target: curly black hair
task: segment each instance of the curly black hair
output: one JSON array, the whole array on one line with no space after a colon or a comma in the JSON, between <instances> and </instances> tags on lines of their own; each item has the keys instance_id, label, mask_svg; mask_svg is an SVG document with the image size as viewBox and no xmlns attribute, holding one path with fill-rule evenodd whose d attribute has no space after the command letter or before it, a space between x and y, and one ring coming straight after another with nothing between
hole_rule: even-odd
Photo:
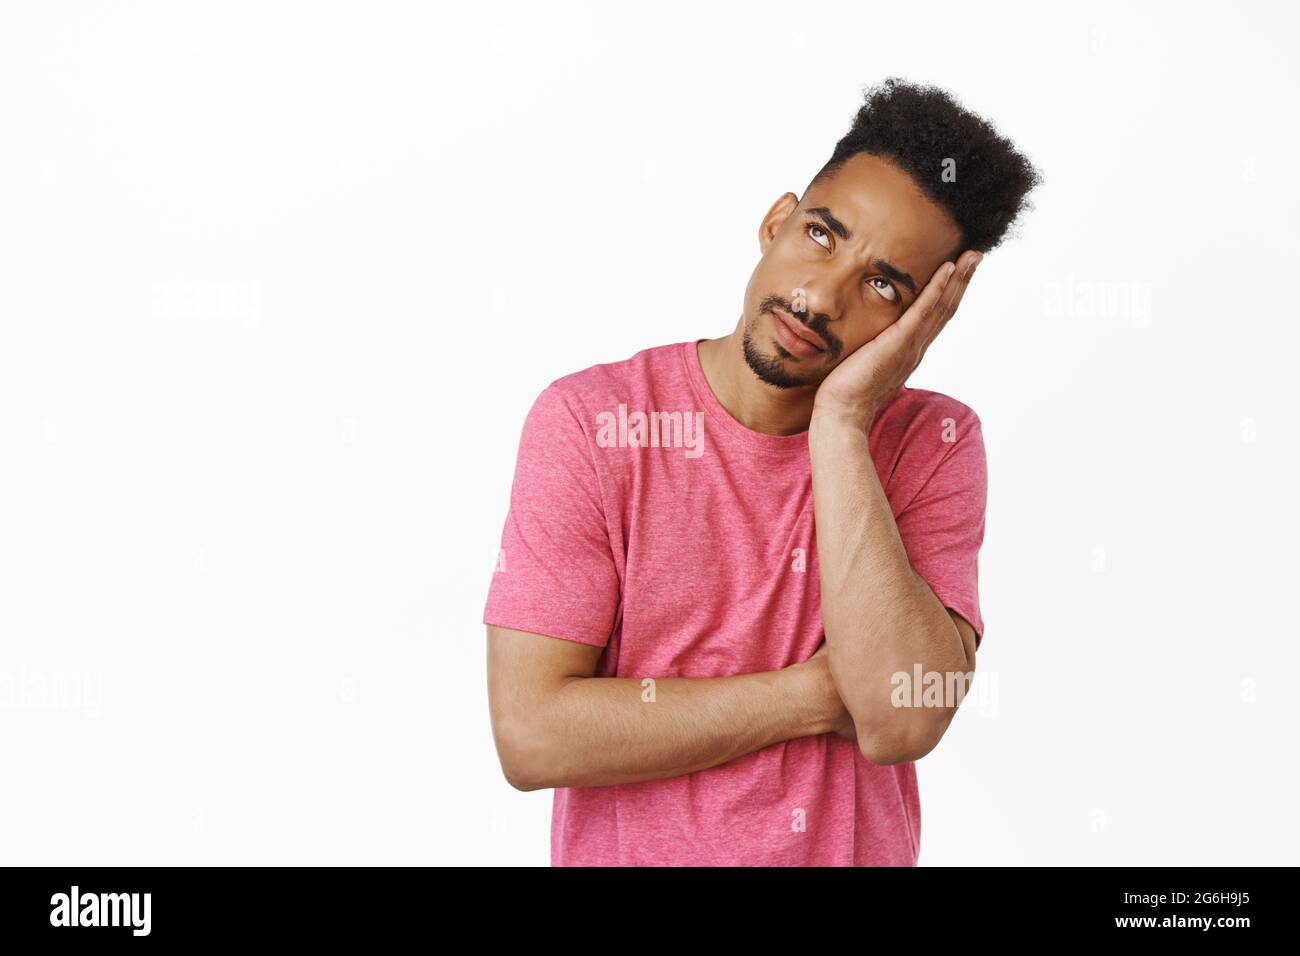
<instances>
[{"instance_id":1,"label":"curly black hair","mask_svg":"<svg viewBox=\"0 0 1300 956\"><path fill-rule=\"evenodd\" d=\"M833 173L852 156L864 152L889 160L909 174L923 194L949 213L963 234L962 248L985 252L999 245L1018 216L1032 207L1026 195L1043 180L1041 175L992 124L962 107L953 97L941 89L892 77L869 89L849 132L839 140L830 159L810 182L809 187Z\"/></svg>"}]
</instances>

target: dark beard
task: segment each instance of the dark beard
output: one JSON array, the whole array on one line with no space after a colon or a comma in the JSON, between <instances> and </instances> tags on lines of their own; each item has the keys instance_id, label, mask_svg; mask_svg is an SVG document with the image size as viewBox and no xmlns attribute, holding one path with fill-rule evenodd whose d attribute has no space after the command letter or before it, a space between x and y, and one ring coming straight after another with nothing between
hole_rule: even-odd
<instances>
[{"instance_id":1,"label":"dark beard","mask_svg":"<svg viewBox=\"0 0 1300 956\"><path fill-rule=\"evenodd\" d=\"M748 327L743 332L742 341L743 353L748 365L760 380L777 388L786 389L806 386L814 383L789 374L779 359L766 356L760 353L754 345Z\"/></svg>"}]
</instances>

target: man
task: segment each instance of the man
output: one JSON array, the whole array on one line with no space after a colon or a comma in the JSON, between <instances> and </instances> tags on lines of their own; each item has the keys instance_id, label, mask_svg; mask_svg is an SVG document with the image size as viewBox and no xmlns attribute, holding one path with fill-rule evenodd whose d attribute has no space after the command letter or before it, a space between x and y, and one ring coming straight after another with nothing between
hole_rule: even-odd
<instances>
[{"instance_id":1,"label":"man","mask_svg":"<svg viewBox=\"0 0 1300 956\"><path fill-rule=\"evenodd\" d=\"M975 267L1020 214L1039 175L1009 141L938 89L891 80L870 91L850 130L800 199L786 192L759 225L761 259L750 278L739 323L727 337L662 346L556 380L536 399L524 426L498 566L487 599L489 693L494 737L505 776L518 789L554 788L553 865L915 865L919 848L920 812L914 761L935 748L961 698L899 690L916 675L970 678L984 629L977 593L977 554L983 538L986 474L979 418L950 396L903 385L963 297Z\"/></svg>"}]
</instances>

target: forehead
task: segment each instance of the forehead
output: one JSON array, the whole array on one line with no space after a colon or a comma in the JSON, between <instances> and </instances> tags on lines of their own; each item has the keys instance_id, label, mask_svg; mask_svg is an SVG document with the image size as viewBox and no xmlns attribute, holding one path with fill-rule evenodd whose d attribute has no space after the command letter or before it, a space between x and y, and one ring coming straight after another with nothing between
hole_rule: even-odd
<instances>
[{"instance_id":1,"label":"forehead","mask_svg":"<svg viewBox=\"0 0 1300 956\"><path fill-rule=\"evenodd\" d=\"M902 266L904 260L912 267L927 274L939 265L961 240L960 230L947 212L922 194L912 177L890 161L870 154L860 153L848 159L840 169L808 190L799 205L801 212L823 205L852 232L849 247L862 249L873 256L884 256Z\"/></svg>"}]
</instances>

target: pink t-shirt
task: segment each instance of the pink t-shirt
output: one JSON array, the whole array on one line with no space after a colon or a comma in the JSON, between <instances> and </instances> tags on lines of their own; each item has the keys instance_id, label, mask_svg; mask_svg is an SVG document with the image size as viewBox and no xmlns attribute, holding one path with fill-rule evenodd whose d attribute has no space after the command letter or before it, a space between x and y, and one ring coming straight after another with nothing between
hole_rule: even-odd
<instances>
[{"instance_id":1,"label":"pink t-shirt","mask_svg":"<svg viewBox=\"0 0 1300 956\"><path fill-rule=\"evenodd\" d=\"M781 669L809 658L823 639L808 434L777 436L752 431L728 415L701 372L696 341L646 349L623 362L598 365L555 381L537 398L524 424L501 553L487 597L484 623L604 647L596 674L603 677L715 677ZM864 758L855 743L831 733L784 741L703 771L641 783L554 790L552 865L916 865L920 839L920 809L914 763L875 765ZM913 567L942 601L984 634L977 592L977 557L984 533L986 466L979 419L969 407L938 392L902 387L883 405L868 434L871 454Z\"/></svg>"}]
</instances>

